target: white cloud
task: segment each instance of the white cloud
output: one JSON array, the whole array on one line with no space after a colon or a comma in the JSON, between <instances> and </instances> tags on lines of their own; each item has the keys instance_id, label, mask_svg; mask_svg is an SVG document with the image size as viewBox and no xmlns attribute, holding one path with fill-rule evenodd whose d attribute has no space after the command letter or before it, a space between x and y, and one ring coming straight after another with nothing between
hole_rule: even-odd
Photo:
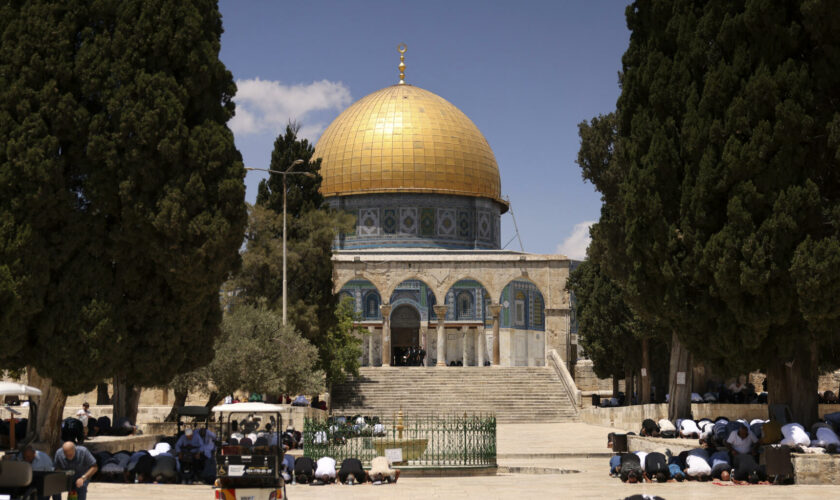
<instances>
[{"instance_id":1,"label":"white cloud","mask_svg":"<svg viewBox=\"0 0 840 500\"><path fill-rule=\"evenodd\" d=\"M326 80L316 81L309 84L285 85L279 82L256 78L237 80L237 94L234 99L236 106L236 114L229 124L234 134L239 136L267 132L278 133L283 130L290 120L304 124L300 136L311 139L325 128L324 123L312 124L306 123L307 116L314 112L335 109L342 109L351 103L351 95L349 90L342 82L333 82Z\"/></svg>"},{"instance_id":2,"label":"white cloud","mask_svg":"<svg viewBox=\"0 0 840 500\"><path fill-rule=\"evenodd\" d=\"M586 251L591 240L589 230L596 221L583 221L575 225L570 236L557 246L557 252L565 255L572 259L581 260L586 259Z\"/></svg>"}]
</instances>

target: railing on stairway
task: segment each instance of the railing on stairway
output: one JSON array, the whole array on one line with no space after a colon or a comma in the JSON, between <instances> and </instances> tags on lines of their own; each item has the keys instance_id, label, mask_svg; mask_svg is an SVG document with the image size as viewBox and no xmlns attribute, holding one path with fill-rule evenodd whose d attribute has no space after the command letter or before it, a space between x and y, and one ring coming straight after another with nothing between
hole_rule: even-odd
<instances>
[{"instance_id":1,"label":"railing on stairway","mask_svg":"<svg viewBox=\"0 0 840 500\"><path fill-rule=\"evenodd\" d=\"M364 423L357 423L352 419L332 418L326 422L307 418L304 423L303 440L304 456L316 459L325 456L333 457L338 464L347 458L356 458L368 466L373 458L385 455L385 450L400 449L403 460L395 465L422 468L496 467L496 419L494 415L432 416L403 416L401 412L388 419L377 417L363 417Z\"/></svg>"},{"instance_id":2,"label":"railing on stairway","mask_svg":"<svg viewBox=\"0 0 840 500\"><path fill-rule=\"evenodd\" d=\"M579 410L581 406L581 391L577 389L576 385L565 364L555 349L552 349L547 356L550 364L558 375L567 394L574 407L575 416L579 415Z\"/></svg>"}]
</instances>

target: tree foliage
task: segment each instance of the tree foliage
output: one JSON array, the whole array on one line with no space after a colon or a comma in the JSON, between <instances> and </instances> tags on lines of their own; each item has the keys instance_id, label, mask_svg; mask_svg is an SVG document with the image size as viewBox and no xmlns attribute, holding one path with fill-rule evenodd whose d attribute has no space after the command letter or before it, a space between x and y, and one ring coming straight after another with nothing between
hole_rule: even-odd
<instances>
[{"instance_id":1,"label":"tree foliage","mask_svg":"<svg viewBox=\"0 0 840 500\"><path fill-rule=\"evenodd\" d=\"M777 3L758 1L648 1L638 1L627 8L627 23L632 33L628 50L623 57L622 88L615 116L581 126L581 138L598 138L582 150L584 176L595 184L604 198L601 220L593 229L592 255L623 288L636 311L665 321L696 356L721 371L731 373L764 367L789 382L771 389L771 396L792 404L795 415L806 423L815 416L816 364L836 360L838 305L825 295L837 288L840 223L838 204L840 138L840 25L833 2L818 0Z\"/></svg>"},{"instance_id":2,"label":"tree foliage","mask_svg":"<svg viewBox=\"0 0 840 500\"><path fill-rule=\"evenodd\" d=\"M222 395L239 391L266 393L316 393L323 389L324 374L318 368L318 350L290 326L283 327L281 315L263 307L240 306L226 315L223 324L223 335L216 343L214 360L202 371L208 374L207 379L213 389Z\"/></svg>"},{"instance_id":3,"label":"tree foliage","mask_svg":"<svg viewBox=\"0 0 840 500\"><path fill-rule=\"evenodd\" d=\"M220 285L239 264L238 252L246 221L242 162L226 123L233 115L233 78L218 58L222 21L214 0L55 2L33 0L0 4L0 242L0 364L5 367L31 365L68 393L86 390L112 375L144 387L166 383L175 375L210 361L221 318L218 293Z\"/></svg>"},{"instance_id":4,"label":"tree foliage","mask_svg":"<svg viewBox=\"0 0 840 500\"><path fill-rule=\"evenodd\" d=\"M566 288L575 293L577 317L580 331L579 342L587 355L593 362L593 368L598 378L624 378L626 370L634 370L641 367L641 354L635 328L634 316L623 299L620 289L601 273L599 265L587 260L580 263L575 270L570 273Z\"/></svg>"},{"instance_id":5,"label":"tree foliage","mask_svg":"<svg viewBox=\"0 0 840 500\"><path fill-rule=\"evenodd\" d=\"M326 373L328 386L342 380L349 373L357 373L360 345L353 335L352 321L348 322L333 290L332 271L332 244L339 231L347 231L354 223L352 216L326 207L320 191L320 159L312 159L314 148L308 141L297 137L298 126L291 123L275 141L271 165L271 170L286 171L297 158L305 162L294 167L294 172L308 172L313 176L287 175L287 246L288 318L295 328L318 348L321 369ZM257 202L251 209L242 270L236 281L247 303L265 305L279 311L282 301L282 243L283 183L280 175L272 175L260 184Z\"/></svg>"}]
</instances>

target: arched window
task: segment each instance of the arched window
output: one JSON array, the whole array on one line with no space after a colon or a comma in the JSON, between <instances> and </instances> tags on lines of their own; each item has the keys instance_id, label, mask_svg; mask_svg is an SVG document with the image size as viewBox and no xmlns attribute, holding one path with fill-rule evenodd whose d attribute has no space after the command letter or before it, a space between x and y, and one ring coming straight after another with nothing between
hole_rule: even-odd
<instances>
[{"instance_id":1,"label":"arched window","mask_svg":"<svg viewBox=\"0 0 840 500\"><path fill-rule=\"evenodd\" d=\"M525 318L526 302L524 293L521 291L517 291L515 298L514 305L515 309L514 314L514 322L516 326L525 326Z\"/></svg>"},{"instance_id":2,"label":"arched window","mask_svg":"<svg viewBox=\"0 0 840 500\"><path fill-rule=\"evenodd\" d=\"M366 298L365 305L365 316L368 318L377 318L379 315L379 296L375 293L369 293Z\"/></svg>"},{"instance_id":3,"label":"arched window","mask_svg":"<svg viewBox=\"0 0 840 500\"><path fill-rule=\"evenodd\" d=\"M463 291L458 294L457 306L458 310L458 319L469 319L473 317L473 298L471 294L467 291Z\"/></svg>"},{"instance_id":4,"label":"arched window","mask_svg":"<svg viewBox=\"0 0 840 500\"><path fill-rule=\"evenodd\" d=\"M544 303L541 295L538 292L534 297L532 302L532 306L530 310L531 327L533 328L542 326L544 321Z\"/></svg>"}]
</instances>

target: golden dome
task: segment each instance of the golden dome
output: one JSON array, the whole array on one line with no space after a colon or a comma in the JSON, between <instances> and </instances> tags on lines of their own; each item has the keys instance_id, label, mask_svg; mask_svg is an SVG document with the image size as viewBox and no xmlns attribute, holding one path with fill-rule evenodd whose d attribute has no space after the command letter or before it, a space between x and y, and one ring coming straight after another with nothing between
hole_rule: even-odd
<instances>
[{"instance_id":1,"label":"golden dome","mask_svg":"<svg viewBox=\"0 0 840 500\"><path fill-rule=\"evenodd\" d=\"M494 155L487 141L470 119L451 103L431 92L406 84L397 84L372 93L356 102L337 117L323 133L315 148L314 157L321 158L322 192L325 197L373 193L431 193L461 195L489 198L507 206L500 196L500 176Z\"/></svg>"}]
</instances>

